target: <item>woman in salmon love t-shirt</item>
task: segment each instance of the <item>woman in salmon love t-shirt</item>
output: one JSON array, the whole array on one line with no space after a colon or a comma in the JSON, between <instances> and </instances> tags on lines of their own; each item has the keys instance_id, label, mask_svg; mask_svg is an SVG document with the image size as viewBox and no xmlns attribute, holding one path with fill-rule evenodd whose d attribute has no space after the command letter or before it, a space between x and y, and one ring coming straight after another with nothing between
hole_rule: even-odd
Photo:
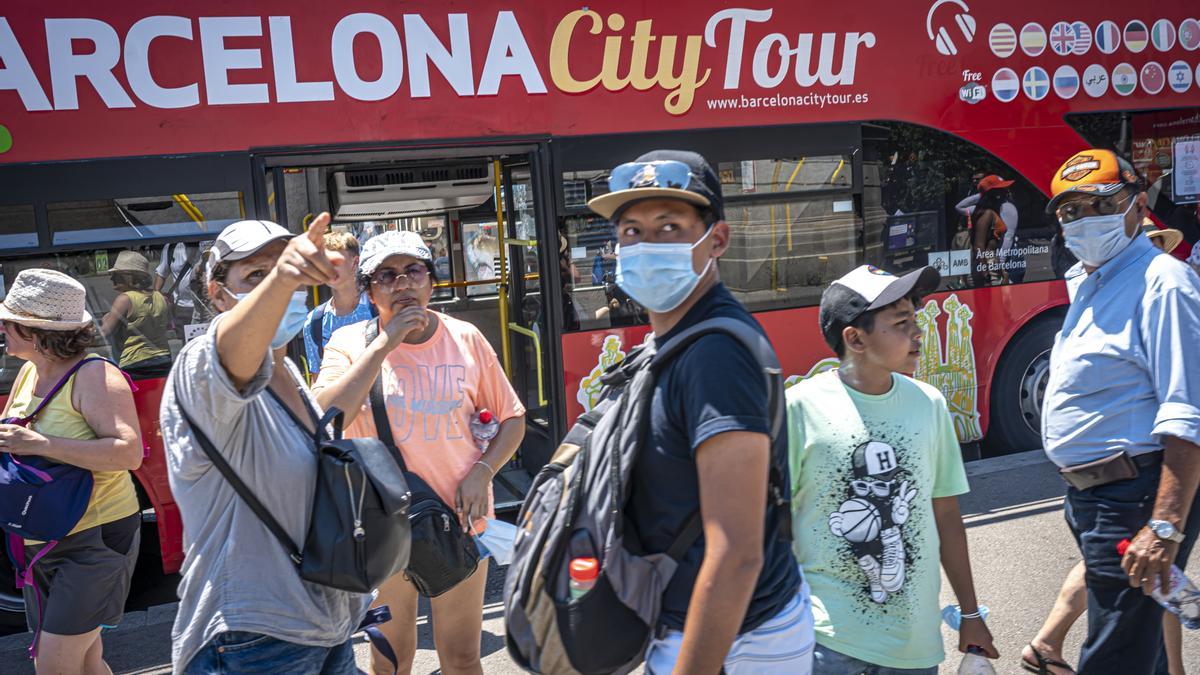
<instances>
[{"instance_id":1,"label":"woman in salmon love t-shirt","mask_svg":"<svg viewBox=\"0 0 1200 675\"><path fill-rule=\"evenodd\" d=\"M426 481L448 505L458 508L463 525L481 531L491 513L491 480L516 451L524 435L524 409L501 368L493 349L474 325L428 310L435 278L432 256L420 236L412 232L386 232L368 240L363 247L358 280L379 312L380 335L366 345L366 321L336 330L327 344L320 372L313 390L322 406L346 410L347 437L377 436L367 396L377 376L383 378L384 399L393 435L408 467ZM435 641L443 673L482 673L480 654L483 596L488 567L485 560L474 575L447 593L431 599ZM417 589L401 573L381 585L376 605L390 605L393 619L381 627L396 653L401 672L408 669L416 650ZM481 455L469 428L470 418L482 409L490 410L500 422L499 432ZM384 659L372 650L372 670L385 673Z\"/></svg>"}]
</instances>

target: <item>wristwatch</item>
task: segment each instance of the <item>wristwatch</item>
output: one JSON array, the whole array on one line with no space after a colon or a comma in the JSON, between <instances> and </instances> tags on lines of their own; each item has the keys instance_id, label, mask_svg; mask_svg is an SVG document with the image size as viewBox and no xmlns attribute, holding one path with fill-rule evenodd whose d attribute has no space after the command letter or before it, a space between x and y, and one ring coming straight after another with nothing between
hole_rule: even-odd
<instances>
[{"instance_id":1,"label":"wristwatch","mask_svg":"<svg viewBox=\"0 0 1200 675\"><path fill-rule=\"evenodd\" d=\"M1176 543L1180 543L1184 541L1185 537L1172 523L1162 520L1152 519L1148 521L1147 526L1158 538Z\"/></svg>"}]
</instances>

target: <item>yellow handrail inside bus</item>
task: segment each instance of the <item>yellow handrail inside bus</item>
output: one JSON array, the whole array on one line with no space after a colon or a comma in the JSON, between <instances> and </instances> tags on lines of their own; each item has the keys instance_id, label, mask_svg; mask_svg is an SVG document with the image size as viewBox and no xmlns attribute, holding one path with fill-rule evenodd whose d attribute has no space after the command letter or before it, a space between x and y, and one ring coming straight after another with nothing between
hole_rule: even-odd
<instances>
[{"instance_id":1,"label":"yellow handrail inside bus","mask_svg":"<svg viewBox=\"0 0 1200 675\"><path fill-rule=\"evenodd\" d=\"M501 326L509 325L507 286L508 282L507 259L506 227L504 216L501 171L501 164L499 160L493 160L494 180L494 197L496 209L499 258L499 282L498 287L499 317ZM509 331L501 330L502 362L506 375L511 377L511 348Z\"/></svg>"},{"instance_id":2,"label":"yellow handrail inside bus","mask_svg":"<svg viewBox=\"0 0 1200 675\"><path fill-rule=\"evenodd\" d=\"M535 357L539 407L547 406L548 402L544 394L544 383L542 359L542 354L539 335L534 331L514 323L508 323L508 329L528 337L533 341Z\"/></svg>"},{"instance_id":3,"label":"yellow handrail inside bus","mask_svg":"<svg viewBox=\"0 0 1200 675\"><path fill-rule=\"evenodd\" d=\"M787 247L789 252L793 250L793 242L792 221L790 215L790 200L785 206L786 231ZM790 175L785 185L784 192L788 191L796 178L805 162L806 158L802 156Z\"/></svg>"},{"instance_id":4,"label":"yellow handrail inside bus","mask_svg":"<svg viewBox=\"0 0 1200 675\"><path fill-rule=\"evenodd\" d=\"M173 199L190 218L198 224L203 225L205 221L204 217L200 211L188 197L187 195L182 193L173 195Z\"/></svg>"},{"instance_id":5,"label":"yellow handrail inside bus","mask_svg":"<svg viewBox=\"0 0 1200 675\"><path fill-rule=\"evenodd\" d=\"M841 171L844 167L845 163L844 159L840 160L838 165L833 173L830 178L829 183L832 184L835 182Z\"/></svg>"}]
</instances>

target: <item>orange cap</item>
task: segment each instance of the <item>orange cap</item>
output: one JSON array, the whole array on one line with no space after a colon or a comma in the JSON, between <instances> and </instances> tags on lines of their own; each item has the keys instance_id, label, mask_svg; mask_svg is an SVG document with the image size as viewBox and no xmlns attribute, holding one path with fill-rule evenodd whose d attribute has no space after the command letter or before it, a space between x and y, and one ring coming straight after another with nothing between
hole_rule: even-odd
<instances>
[{"instance_id":1,"label":"orange cap","mask_svg":"<svg viewBox=\"0 0 1200 675\"><path fill-rule=\"evenodd\" d=\"M600 567L596 558L584 557L571 560L569 573L572 580L581 581L591 581L597 579L599 575Z\"/></svg>"},{"instance_id":2,"label":"orange cap","mask_svg":"<svg viewBox=\"0 0 1200 675\"><path fill-rule=\"evenodd\" d=\"M997 175L987 175L978 182L977 188L980 193L983 193L993 189L1010 187L1015 182L1012 180L1005 180Z\"/></svg>"},{"instance_id":3,"label":"orange cap","mask_svg":"<svg viewBox=\"0 0 1200 675\"><path fill-rule=\"evenodd\" d=\"M1054 174L1051 185L1051 199L1047 206L1047 213L1053 213L1064 195L1072 193L1084 193L1102 195L1112 195L1127 185L1140 186L1140 179L1130 163L1109 150L1097 149L1089 149L1077 153L1065 162Z\"/></svg>"}]
</instances>

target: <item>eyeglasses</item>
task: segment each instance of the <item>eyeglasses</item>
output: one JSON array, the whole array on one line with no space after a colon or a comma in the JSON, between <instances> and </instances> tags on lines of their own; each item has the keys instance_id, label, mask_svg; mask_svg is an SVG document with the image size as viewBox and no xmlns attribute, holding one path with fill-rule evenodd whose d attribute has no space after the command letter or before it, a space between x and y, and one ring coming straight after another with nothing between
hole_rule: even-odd
<instances>
[{"instance_id":1,"label":"eyeglasses","mask_svg":"<svg viewBox=\"0 0 1200 675\"><path fill-rule=\"evenodd\" d=\"M410 286L423 284L429 276L429 271L425 266L415 264L405 268L403 272L398 272L392 269L384 269L376 271L370 278L372 283L378 286L386 288L395 288L401 280Z\"/></svg>"},{"instance_id":2,"label":"eyeglasses","mask_svg":"<svg viewBox=\"0 0 1200 675\"><path fill-rule=\"evenodd\" d=\"M1059 205L1055 212L1060 224L1067 224L1085 217L1094 215L1109 216L1120 212L1120 205L1133 195L1128 193L1123 196L1119 195L1102 196L1098 195L1088 195L1074 198Z\"/></svg>"},{"instance_id":3,"label":"eyeglasses","mask_svg":"<svg viewBox=\"0 0 1200 675\"><path fill-rule=\"evenodd\" d=\"M620 165L613 169L609 176L608 183L610 193L630 189L648 187L686 189L694 177L688 165L682 162L673 160L661 160L646 162L631 162Z\"/></svg>"},{"instance_id":4,"label":"eyeglasses","mask_svg":"<svg viewBox=\"0 0 1200 675\"><path fill-rule=\"evenodd\" d=\"M850 485L857 497L864 497L872 492L878 497L886 497L890 495L894 480L882 481L884 480L853 480Z\"/></svg>"}]
</instances>

